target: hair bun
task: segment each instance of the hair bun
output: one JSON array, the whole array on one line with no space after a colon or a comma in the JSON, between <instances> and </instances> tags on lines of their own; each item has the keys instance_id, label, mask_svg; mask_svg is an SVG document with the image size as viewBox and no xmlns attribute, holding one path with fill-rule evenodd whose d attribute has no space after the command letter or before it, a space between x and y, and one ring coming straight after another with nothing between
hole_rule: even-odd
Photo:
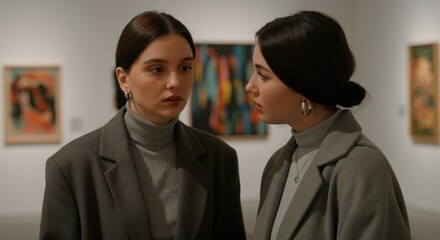
<instances>
[{"instance_id":1,"label":"hair bun","mask_svg":"<svg viewBox=\"0 0 440 240\"><path fill-rule=\"evenodd\" d=\"M343 107L348 108L358 105L362 102L365 97L366 93L365 89L362 86L355 82L351 81L349 81L344 88L342 88L337 97L337 104Z\"/></svg>"}]
</instances>

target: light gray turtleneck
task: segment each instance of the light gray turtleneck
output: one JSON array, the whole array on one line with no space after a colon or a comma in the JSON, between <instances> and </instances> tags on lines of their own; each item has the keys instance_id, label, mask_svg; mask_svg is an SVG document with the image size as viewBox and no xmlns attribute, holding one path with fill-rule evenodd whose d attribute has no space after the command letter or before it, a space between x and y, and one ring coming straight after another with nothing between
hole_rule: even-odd
<instances>
[{"instance_id":1,"label":"light gray turtleneck","mask_svg":"<svg viewBox=\"0 0 440 240\"><path fill-rule=\"evenodd\" d=\"M145 163L146 167L140 166L137 172L144 194L145 201L147 206L153 237L160 240L173 239L175 229L177 212L177 190L178 180L176 164L176 150L174 142L174 128L178 118L165 125L157 125L143 118L131 110L128 101L126 105L127 111L124 117L130 140L130 149L135 161L139 163Z\"/></svg>"},{"instance_id":2,"label":"light gray turtleneck","mask_svg":"<svg viewBox=\"0 0 440 240\"><path fill-rule=\"evenodd\" d=\"M309 129L300 133L294 132L292 129L292 134L298 146L292 156L291 164L283 193L272 229L271 235L271 239L276 239L281 223L283 220L286 212L306 171L313 161L316 154L323 140L328 133L329 130L341 113L341 109L337 111L324 121ZM296 184L294 178L299 176L299 180ZM296 160L297 164L294 164Z\"/></svg>"}]
</instances>

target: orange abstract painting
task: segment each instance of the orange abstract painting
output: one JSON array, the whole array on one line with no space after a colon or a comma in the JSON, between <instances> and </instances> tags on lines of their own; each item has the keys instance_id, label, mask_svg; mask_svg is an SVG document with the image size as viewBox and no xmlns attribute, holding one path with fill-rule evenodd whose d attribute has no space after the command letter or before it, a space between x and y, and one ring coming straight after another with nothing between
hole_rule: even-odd
<instances>
[{"instance_id":1,"label":"orange abstract painting","mask_svg":"<svg viewBox=\"0 0 440 240\"><path fill-rule=\"evenodd\" d=\"M436 145L439 141L438 126L439 125L438 118L438 50L438 44L429 44L425 45L418 45L409 47L410 69L410 88L411 96L410 100L411 118L411 129L410 127L411 135L416 142L435 143Z\"/></svg>"},{"instance_id":2,"label":"orange abstract painting","mask_svg":"<svg viewBox=\"0 0 440 240\"><path fill-rule=\"evenodd\" d=\"M4 76L5 104L5 117L5 136L7 144L55 143L60 141L60 105L59 100L60 68L56 66L34 67L15 66L11 67L5 67L4 71L5 77Z\"/></svg>"}]
</instances>

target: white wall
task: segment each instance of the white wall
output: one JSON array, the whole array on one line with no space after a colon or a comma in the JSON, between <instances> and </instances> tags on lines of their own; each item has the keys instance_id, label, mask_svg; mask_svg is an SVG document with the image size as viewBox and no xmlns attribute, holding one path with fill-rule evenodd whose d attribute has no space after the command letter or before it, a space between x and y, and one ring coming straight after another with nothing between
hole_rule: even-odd
<instances>
[{"instance_id":1,"label":"white wall","mask_svg":"<svg viewBox=\"0 0 440 240\"><path fill-rule=\"evenodd\" d=\"M440 180L440 145L421 144L413 142L410 136L409 127L409 107L408 46L412 44L422 44L432 42L440 43L440 1L432 0L394 0L384 1L380 0L366 1L358 0L355 5L354 20L356 26L354 30L355 51L358 62L356 80L363 83L370 93L371 99L359 112L358 117L367 135L380 146L389 159L400 182L407 204L411 207L440 214L440 189L438 184Z\"/></svg>"},{"instance_id":2,"label":"white wall","mask_svg":"<svg viewBox=\"0 0 440 240\"><path fill-rule=\"evenodd\" d=\"M61 144L45 145L6 145L0 142L0 216L40 214L44 185L44 165L46 158L68 141L104 124L115 112L113 104L112 72L116 42L123 27L135 15L145 10L158 10L170 13L185 23L192 32L196 41L225 42L252 42L255 31L269 20L298 10L307 9L323 11L335 17L345 29L358 61L358 67L354 78L366 86L372 99L366 102L356 115L364 126L365 133L381 147L390 160L400 181L407 203L431 211L440 211L440 190L436 186L440 179L436 170L440 168L440 146L416 144L411 141L408 131L408 97L407 58L406 53L408 44L433 40L440 41L440 2L435 0L390 0L386 1L376 0L365 1L361 0L274 0L226 0L222 1L208 0L135 0L124 1L108 0L85 0L71 1L41 0L37 2L28 0L0 0L0 67L13 64L58 64L62 66L62 113L63 136ZM267 140L227 140L239 153L243 199L258 199L261 172L269 156L290 137L290 130L285 126L271 126ZM189 114L186 109L181 116L184 122L189 122ZM71 123L80 121L80 129L74 129ZM0 114L4 114L3 104L0 104ZM4 127L4 118L0 118L0 126ZM4 99L3 89L0 93L0 99ZM4 130L0 136L4 140Z\"/></svg>"}]
</instances>

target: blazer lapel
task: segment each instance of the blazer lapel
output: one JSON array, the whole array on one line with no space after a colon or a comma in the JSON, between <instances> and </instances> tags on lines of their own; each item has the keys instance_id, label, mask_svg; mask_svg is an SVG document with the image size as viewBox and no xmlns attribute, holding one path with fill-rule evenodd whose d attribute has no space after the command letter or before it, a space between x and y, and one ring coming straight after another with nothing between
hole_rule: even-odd
<instances>
[{"instance_id":1,"label":"blazer lapel","mask_svg":"<svg viewBox=\"0 0 440 240\"><path fill-rule=\"evenodd\" d=\"M292 137L286 145L285 149L280 158L274 164L273 168L268 174L273 175L272 180L268 186L262 186L262 190L263 192L267 190L265 197L259 207L260 211L259 211L255 226L255 234L256 239L270 239L273 224L283 192L284 188L287 178L290 166L291 161L291 157L293 153L297 146L293 137ZM271 175L266 177L271 178Z\"/></svg>"},{"instance_id":2,"label":"blazer lapel","mask_svg":"<svg viewBox=\"0 0 440 240\"><path fill-rule=\"evenodd\" d=\"M132 239L153 239L147 212L137 174L134 162L133 162L129 148L128 139L123 118L125 111L125 107L111 120L102 129L100 151L100 155L108 162L113 163L104 173L111 193L121 218L123 219L124 225Z\"/></svg>"},{"instance_id":3,"label":"blazer lapel","mask_svg":"<svg viewBox=\"0 0 440 240\"><path fill-rule=\"evenodd\" d=\"M177 159L178 175L178 196L177 223L175 236L174 240L183 240L195 238L201 224L206 209L212 206L208 204L208 192L212 194L211 187L211 175L207 167L203 166L198 160L205 151L203 146L193 132L188 129L189 128L179 121L176 125L176 142L178 161Z\"/></svg>"}]
</instances>

